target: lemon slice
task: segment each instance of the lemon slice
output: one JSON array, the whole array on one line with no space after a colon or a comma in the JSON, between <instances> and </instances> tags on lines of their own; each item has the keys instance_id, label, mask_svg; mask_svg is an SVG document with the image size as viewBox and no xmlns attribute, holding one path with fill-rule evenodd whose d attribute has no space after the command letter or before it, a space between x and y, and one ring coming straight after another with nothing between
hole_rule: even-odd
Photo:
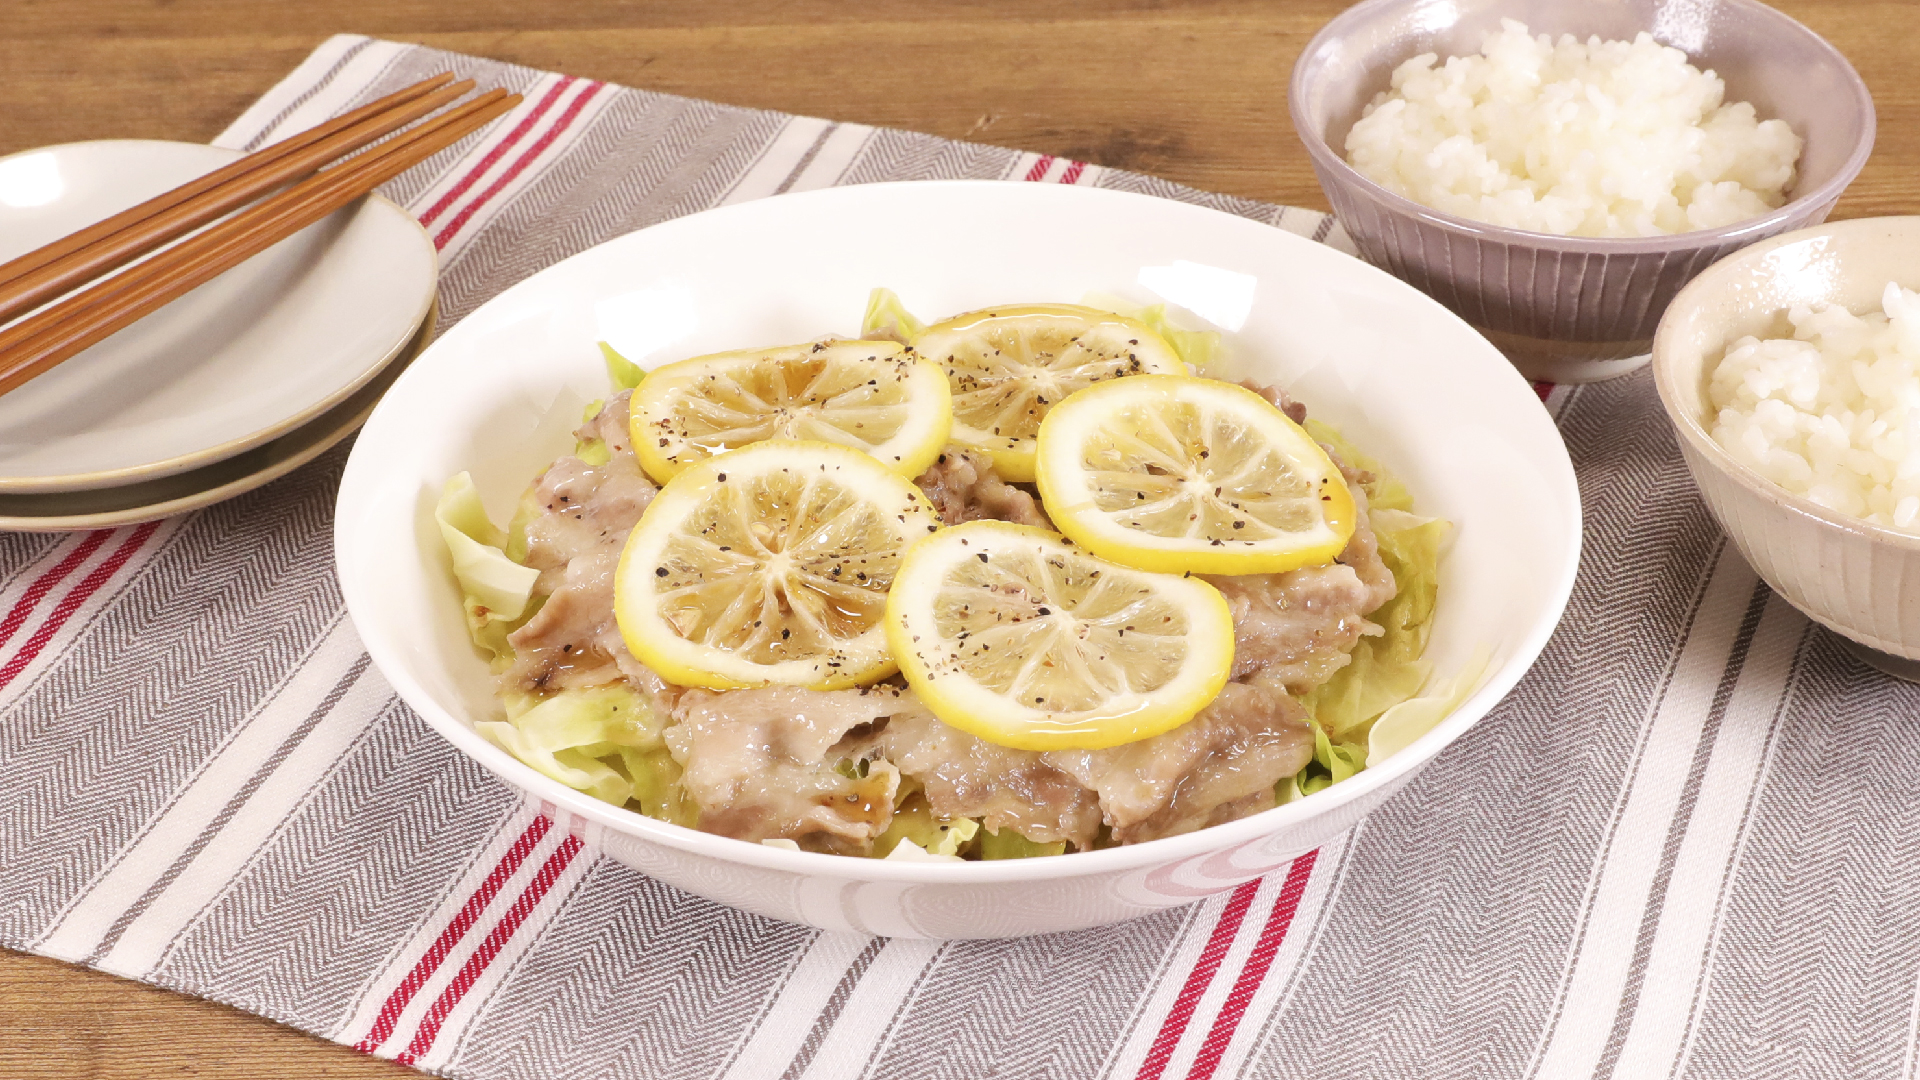
<instances>
[{"instance_id":1,"label":"lemon slice","mask_svg":"<svg viewBox=\"0 0 1920 1080\"><path fill-rule=\"evenodd\" d=\"M1101 380L1145 373L1181 374L1186 370L1172 346L1145 323L1105 311L1073 305L1030 305L1006 307L960 315L927 328L913 340L914 351L944 367L952 393L952 439L989 454L1002 478L1015 481L1034 480L1034 437L1049 407L1071 393Z\"/></svg>"},{"instance_id":2,"label":"lemon slice","mask_svg":"<svg viewBox=\"0 0 1920 1080\"><path fill-rule=\"evenodd\" d=\"M1031 750L1100 749L1156 735L1188 721L1217 695L1232 669L1235 626L1220 592L1198 579L1132 570L1092 556L1056 534L1028 526L982 520L942 530L908 548L888 600L885 626L901 670L924 703L945 723L996 744Z\"/></svg>"},{"instance_id":3,"label":"lemon slice","mask_svg":"<svg viewBox=\"0 0 1920 1080\"><path fill-rule=\"evenodd\" d=\"M1047 512L1061 531L1099 556L1146 570L1222 574L1274 573L1330 561L1343 549L1355 526L1355 505L1339 469L1306 431L1253 391L1215 380L1178 376L1149 376L1092 386L1052 408L1038 436L1037 480Z\"/></svg>"},{"instance_id":4,"label":"lemon slice","mask_svg":"<svg viewBox=\"0 0 1920 1080\"><path fill-rule=\"evenodd\" d=\"M949 388L941 370L892 341L836 341L719 353L678 362L652 371L635 391L630 403L630 430L639 461L648 474L663 484L696 461L767 439L780 438L828 442L866 452L902 476L913 477L926 470L947 443L951 414Z\"/></svg>"},{"instance_id":5,"label":"lemon slice","mask_svg":"<svg viewBox=\"0 0 1920 1080\"><path fill-rule=\"evenodd\" d=\"M905 546L939 528L938 516L917 488L864 453L826 443L771 440L700 462L682 471L654 497L628 539L614 578L614 610L621 633L631 653L672 683L721 689L780 684L826 690L865 684L895 672L882 624L887 592Z\"/></svg>"}]
</instances>

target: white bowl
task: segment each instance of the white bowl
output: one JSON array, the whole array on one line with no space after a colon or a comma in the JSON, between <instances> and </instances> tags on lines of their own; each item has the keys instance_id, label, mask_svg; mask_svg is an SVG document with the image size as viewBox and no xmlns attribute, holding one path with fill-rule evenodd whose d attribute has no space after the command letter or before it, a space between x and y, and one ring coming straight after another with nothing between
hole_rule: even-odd
<instances>
[{"instance_id":1,"label":"white bowl","mask_svg":"<svg viewBox=\"0 0 1920 1080\"><path fill-rule=\"evenodd\" d=\"M1879 310L1887 282L1920 289L1920 216L1856 219L1788 233L1745 249L1709 268L1680 292L1661 321L1654 340L1653 365L1658 391L1678 434L1686 462L1713 515L1757 573L1794 607L1843 636L1866 662L1905 679L1920 679L1920 537L1844 515L1782 488L1731 457L1709 434L1708 378L1728 347L1741 336L1789 336L1783 312L1796 305L1834 302L1858 313Z\"/></svg>"},{"instance_id":2,"label":"white bowl","mask_svg":"<svg viewBox=\"0 0 1920 1080\"><path fill-rule=\"evenodd\" d=\"M666 222L580 253L500 294L432 345L396 383L358 438L337 503L336 556L347 604L371 656L403 699L450 741L505 780L601 826L606 853L664 881L732 906L825 929L940 938L1013 936L1090 927L1189 902L1266 873L1351 827L1508 693L1545 644L1568 598L1581 544L1578 492L1564 445L1533 391L1494 348L1436 302L1360 261L1263 224L1172 201L1098 189L985 182L933 182L836 188L750 202ZM931 317L1012 301L1076 301L1092 290L1175 304L1227 333L1243 373L1285 386L1408 481L1421 510L1456 522L1429 654L1443 674L1457 670L1480 643L1492 650L1488 678L1465 705L1413 746L1322 793L1237 822L1144 844L1050 858L959 864L902 863L779 850L673 826L604 804L541 776L477 734L471 723L498 715L486 668L466 638L458 596L430 512L446 477L469 469L495 518L503 521L527 482L568 447L584 403L606 393L597 339L649 366L700 353L856 331L870 287L892 286L914 312Z\"/></svg>"}]
</instances>

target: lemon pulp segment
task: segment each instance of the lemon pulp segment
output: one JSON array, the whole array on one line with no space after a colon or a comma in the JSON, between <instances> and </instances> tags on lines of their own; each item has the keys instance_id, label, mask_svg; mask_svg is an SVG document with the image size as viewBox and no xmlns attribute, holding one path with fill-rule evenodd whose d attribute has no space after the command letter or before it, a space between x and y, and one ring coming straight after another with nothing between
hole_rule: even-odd
<instances>
[{"instance_id":1,"label":"lemon pulp segment","mask_svg":"<svg viewBox=\"0 0 1920 1080\"><path fill-rule=\"evenodd\" d=\"M1038 435L1037 481L1048 513L1061 531L1093 552L1123 564L1156 571L1225 574L1273 573L1328 562L1344 548L1357 520L1353 499L1338 468L1308 433L1265 399L1245 388L1208 379L1179 376L1149 376L1093 386L1068 398L1050 412Z\"/></svg>"},{"instance_id":2,"label":"lemon pulp segment","mask_svg":"<svg viewBox=\"0 0 1920 1080\"><path fill-rule=\"evenodd\" d=\"M719 689L775 684L832 689L869 683L896 671L882 624L887 592L905 546L939 528L938 517L920 490L864 453L826 443L771 440L702 461L684 470L655 496L629 538L616 573L614 607L628 650L670 682Z\"/></svg>"},{"instance_id":3,"label":"lemon pulp segment","mask_svg":"<svg viewBox=\"0 0 1920 1080\"><path fill-rule=\"evenodd\" d=\"M1197 579L1138 571L1094 557L1049 531L997 521L977 521L935 532L908 549L888 600L886 628L902 672L922 700L942 721L990 742L1029 750L1098 749L1157 735L1189 720L1218 694L1233 666L1234 630L1230 611L1217 589Z\"/></svg>"},{"instance_id":4,"label":"lemon pulp segment","mask_svg":"<svg viewBox=\"0 0 1920 1080\"><path fill-rule=\"evenodd\" d=\"M964 314L929 327L914 340L913 350L944 368L952 394L952 439L990 454L1000 475L1015 482L1034 479L1034 437L1048 409L1072 392L1102 380L1145 373L1183 373L1185 368L1171 344L1145 324L1132 318L1078 305L1019 305Z\"/></svg>"},{"instance_id":5,"label":"lemon pulp segment","mask_svg":"<svg viewBox=\"0 0 1920 1080\"><path fill-rule=\"evenodd\" d=\"M636 390L630 404L630 429L639 461L648 474L663 483L696 461L767 439L780 438L833 443L864 451L904 477L919 475L947 443L951 415L950 395L943 371L891 341L833 341L713 354L666 365L650 373Z\"/></svg>"}]
</instances>

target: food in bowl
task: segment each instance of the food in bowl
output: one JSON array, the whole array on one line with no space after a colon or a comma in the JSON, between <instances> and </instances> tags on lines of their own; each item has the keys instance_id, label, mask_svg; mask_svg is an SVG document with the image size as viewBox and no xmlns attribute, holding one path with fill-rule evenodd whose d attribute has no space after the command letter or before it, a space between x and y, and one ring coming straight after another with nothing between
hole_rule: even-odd
<instances>
[{"instance_id":1,"label":"food in bowl","mask_svg":"<svg viewBox=\"0 0 1920 1080\"><path fill-rule=\"evenodd\" d=\"M1345 137L1347 160L1358 172L1389 190L1433 209L1509 228L1567 236L1640 237L1721 228L1783 206L1805 141L1782 119L1761 120L1748 102L1725 103L1725 84L1714 72L1697 69L1680 50L1658 44L1644 31L1629 42L1530 35L1525 23L1504 18L1499 31L1486 35L1479 55L1451 56L1443 62L1431 51L1402 62L1392 73L1392 88L1377 95Z\"/></svg>"},{"instance_id":2,"label":"food in bowl","mask_svg":"<svg viewBox=\"0 0 1920 1080\"><path fill-rule=\"evenodd\" d=\"M1840 304L1797 305L1786 311L1792 337L1741 337L1730 346L1709 375L1708 394L1714 412L1710 433L1730 456L1781 487L1834 511L1920 536L1920 294L1889 281L1883 292L1881 310L1856 315Z\"/></svg>"},{"instance_id":3,"label":"food in bowl","mask_svg":"<svg viewBox=\"0 0 1920 1080\"><path fill-rule=\"evenodd\" d=\"M530 766L569 786L653 817L748 841L847 855L951 860L1019 858L1137 843L1238 819L1340 782L1416 738L1467 697L1477 669L1421 698L1445 522L1416 516L1406 488L1279 391L1195 377L1215 342L1150 311L1127 314L1074 305L1027 305L972 312L926 327L883 290L871 302L861 337L697 357L646 374L608 350L615 395L590 407L575 449L535 479L506 530L488 521L465 474L450 480L438 511L475 644L490 656L506 716L478 727Z\"/></svg>"}]
</instances>

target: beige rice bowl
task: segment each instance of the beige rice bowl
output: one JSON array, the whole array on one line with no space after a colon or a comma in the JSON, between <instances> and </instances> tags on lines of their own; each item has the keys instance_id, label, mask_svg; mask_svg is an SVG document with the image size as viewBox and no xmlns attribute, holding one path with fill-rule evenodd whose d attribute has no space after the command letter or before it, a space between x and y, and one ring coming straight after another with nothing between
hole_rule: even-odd
<instances>
[{"instance_id":1,"label":"beige rice bowl","mask_svg":"<svg viewBox=\"0 0 1920 1080\"><path fill-rule=\"evenodd\" d=\"M1378 94L1345 139L1348 161L1359 173L1395 193L1436 210L1504 227L1566 236L1641 237L1723 227L1784 205L1804 142L1782 119L1760 120L1748 102L1724 103L1725 84L1715 73L1692 67L1685 54L1642 33L1632 42L1533 37L1524 24L1510 19L1485 40L1480 55L1439 58L1430 52L1405 61L1392 74L1391 91Z\"/></svg>"}]
</instances>

